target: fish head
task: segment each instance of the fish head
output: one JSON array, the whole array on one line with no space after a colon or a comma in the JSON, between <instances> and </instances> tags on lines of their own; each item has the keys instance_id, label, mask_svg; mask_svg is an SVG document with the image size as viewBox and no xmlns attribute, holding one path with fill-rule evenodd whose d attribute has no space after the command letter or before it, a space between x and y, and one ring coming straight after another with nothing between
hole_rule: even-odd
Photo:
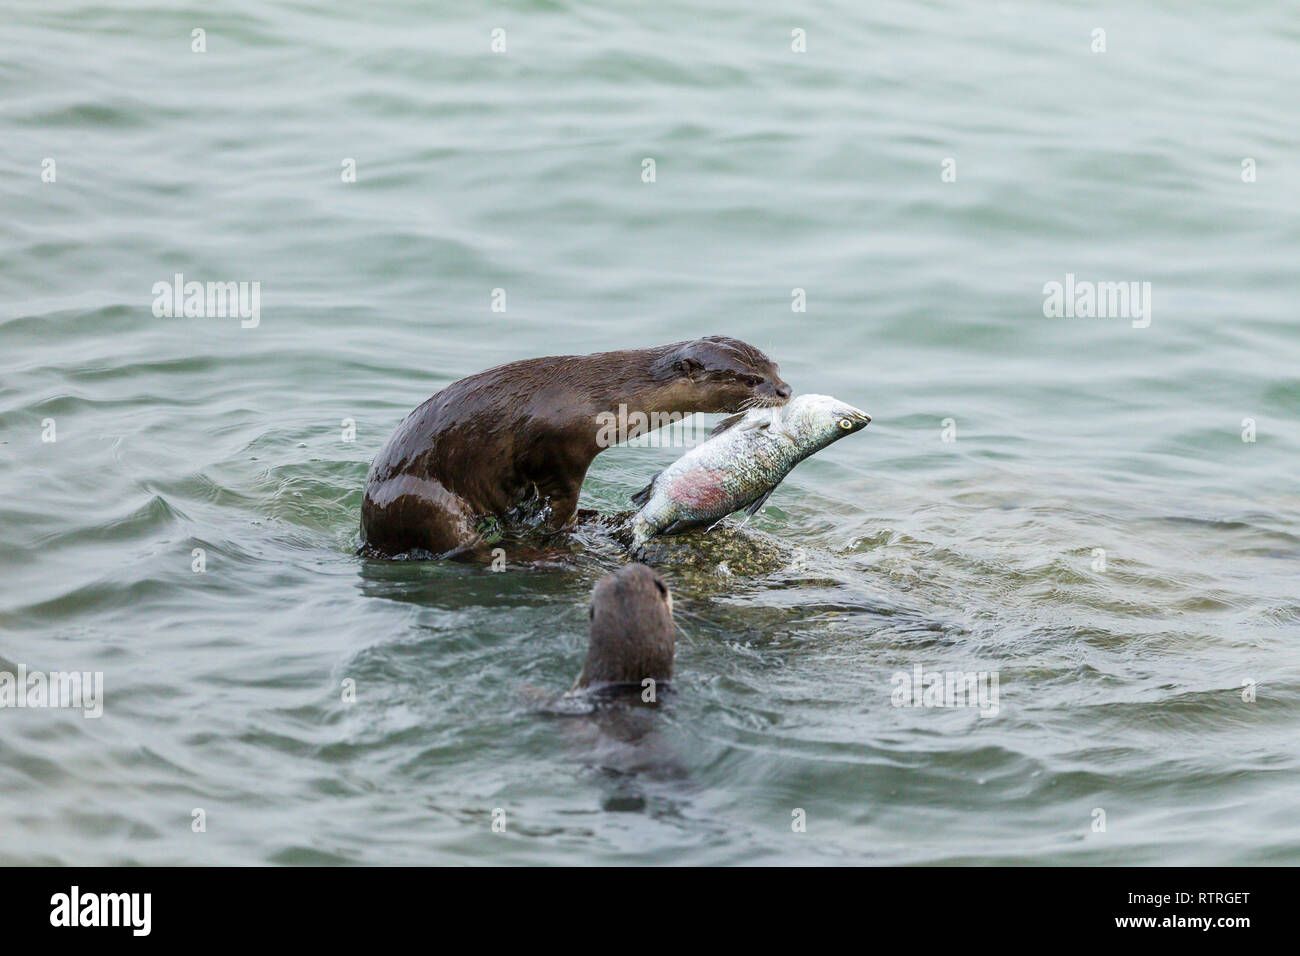
<instances>
[{"instance_id":1,"label":"fish head","mask_svg":"<svg viewBox=\"0 0 1300 956\"><path fill-rule=\"evenodd\" d=\"M802 450L811 454L846 436L861 430L870 423L872 417L860 410L829 395L804 394L795 397L779 410L780 430Z\"/></svg>"},{"instance_id":2,"label":"fish head","mask_svg":"<svg viewBox=\"0 0 1300 956\"><path fill-rule=\"evenodd\" d=\"M793 390L780 376L778 367L760 350L740 340L723 336L709 336L676 344L665 357L663 374L672 376L673 403L691 411L736 413L753 408L785 405Z\"/></svg>"}]
</instances>

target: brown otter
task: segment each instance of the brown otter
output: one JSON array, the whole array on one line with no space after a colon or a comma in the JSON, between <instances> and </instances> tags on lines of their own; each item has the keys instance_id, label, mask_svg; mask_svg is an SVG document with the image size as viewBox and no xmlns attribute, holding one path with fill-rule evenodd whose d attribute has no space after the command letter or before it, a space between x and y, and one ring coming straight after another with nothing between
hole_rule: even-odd
<instances>
[{"instance_id":1,"label":"brown otter","mask_svg":"<svg viewBox=\"0 0 1300 956\"><path fill-rule=\"evenodd\" d=\"M601 712L608 716L616 712L602 708L604 703L658 703L661 692L667 690L673 674L675 645L671 593L661 576L647 565L631 564L603 576L594 586L588 612L590 620L588 646L582 669L570 690L560 698L529 684L518 689L519 697L532 709L551 716L586 716ZM628 728L615 717L612 734L620 739L645 735L646 726Z\"/></svg>"},{"instance_id":2,"label":"brown otter","mask_svg":"<svg viewBox=\"0 0 1300 956\"><path fill-rule=\"evenodd\" d=\"M590 624L589 645L583 666L571 692L596 690L629 686L640 694L645 680L650 679L659 684L669 681L673 676L674 641L671 593L657 572L642 564L630 564L601 578L594 589L589 610Z\"/></svg>"},{"instance_id":3,"label":"brown otter","mask_svg":"<svg viewBox=\"0 0 1300 956\"><path fill-rule=\"evenodd\" d=\"M784 404L792 392L768 357L749 344L719 335L644 349L536 358L507 364L461 379L432 396L408 415L375 458L367 478L361 518L362 550L383 555L418 554L484 560L489 556L478 527L483 518L500 518L534 495L550 505L549 528L559 531L571 521L589 464L610 442L602 436L602 424L625 410L628 438L663 424L663 416L696 412L737 412L752 407ZM637 426L641 412L648 427Z\"/></svg>"}]
</instances>

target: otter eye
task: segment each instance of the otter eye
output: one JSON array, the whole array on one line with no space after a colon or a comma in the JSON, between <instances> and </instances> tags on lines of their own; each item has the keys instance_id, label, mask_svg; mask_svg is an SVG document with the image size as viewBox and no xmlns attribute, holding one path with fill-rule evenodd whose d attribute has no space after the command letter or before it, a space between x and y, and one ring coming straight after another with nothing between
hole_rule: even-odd
<instances>
[{"instance_id":1,"label":"otter eye","mask_svg":"<svg viewBox=\"0 0 1300 956\"><path fill-rule=\"evenodd\" d=\"M758 377L750 375L743 375L739 378L745 386L754 387L762 383L762 379Z\"/></svg>"},{"instance_id":2,"label":"otter eye","mask_svg":"<svg viewBox=\"0 0 1300 956\"><path fill-rule=\"evenodd\" d=\"M594 620L594 605L589 605L588 610L588 615L590 619Z\"/></svg>"},{"instance_id":3,"label":"otter eye","mask_svg":"<svg viewBox=\"0 0 1300 956\"><path fill-rule=\"evenodd\" d=\"M852 421L848 418L843 418L839 420L839 426L844 429L847 430L852 428Z\"/></svg>"},{"instance_id":4,"label":"otter eye","mask_svg":"<svg viewBox=\"0 0 1300 956\"><path fill-rule=\"evenodd\" d=\"M655 585L658 590L662 596L667 597L668 593L666 585L662 581L655 579Z\"/></svg>"}]
</instances>

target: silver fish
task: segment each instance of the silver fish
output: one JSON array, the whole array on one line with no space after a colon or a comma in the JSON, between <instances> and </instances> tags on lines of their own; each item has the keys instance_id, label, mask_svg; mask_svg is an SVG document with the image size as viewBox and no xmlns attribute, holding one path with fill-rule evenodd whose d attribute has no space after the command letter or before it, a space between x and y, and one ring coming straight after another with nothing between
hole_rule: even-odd
<instances>
[{"instance_id":1,"label":"silver fish","mask_svg":"<svg viewBox=\"0 0 1300 956\"><path fill-rule=\"evenodd\" d=\"M669 535L711 524L742 508L751 516L760 509L775 488L798 463L841 438L864 428L872 419L865 413L830 396L810 394L797 396L781 407L755 409L722 421L709 440L686 453L653 478L649 485L631 498L641 508L631 519L634 544L640 544L657 535Z\"/></svg>"}]
</instances>

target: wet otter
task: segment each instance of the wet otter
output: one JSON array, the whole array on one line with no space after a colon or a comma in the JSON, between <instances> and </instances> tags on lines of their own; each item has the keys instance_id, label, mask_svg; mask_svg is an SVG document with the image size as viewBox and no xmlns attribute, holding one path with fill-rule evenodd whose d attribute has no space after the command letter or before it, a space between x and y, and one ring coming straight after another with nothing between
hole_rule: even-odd
<instances>
[{"instance_id":1,"label":"wet otter","mask_svg":"<svg viewBox=\"0 0 1300 956\"><path fill-rule=\"evenodd\" d=\"M571 692L623 687L634 688L639 694L646 678L662 685L673 677L674 643L671 593L660 575L644 564L630 564L601 578L595 586L589 611L590 625L588 650L580 673Z\"/></svg>"},{"instance_id":2,"label":"wet otter","mask_svg":"<svg viewBox=\"0 0 1300 956\"><path fill-rule=\"evenodd\" d=\"M571 523L586 470L596 455L610 445L601 420L624 411L631 426L623 439L663 425L667 416L704 412L737 412L748 408L785 404L792 392L768 357L749 344L719 335L651 348L531 359L500 366L457 381L431 397L408 415L375 458L367 478L361 521L362 550L378 555L428 555L484 561L490 556L482 535L484 519L501 519L531 497L549 505L548 527L558 531Z\"/></svg>"},{"instance_id":3,"label":"wet otter","mask_svg":"<svg viewBox=\"0 0 1300 956\"><path fill-rule=\"evenodd\" d=\"M581 671L569 691L558 698L533 685L519 688L520 698L536 711L553 716L584 716L601 713L607 717L620 711L602 706L607 703L658 703L673 675L675 646L671 592L661 576L646 565L633 563L601 577L593 589L590 605L588 646ZM623 738L622 729L613 735ZM648 729L642 724L638 734Z\"/></svg>"}]
</instances>

